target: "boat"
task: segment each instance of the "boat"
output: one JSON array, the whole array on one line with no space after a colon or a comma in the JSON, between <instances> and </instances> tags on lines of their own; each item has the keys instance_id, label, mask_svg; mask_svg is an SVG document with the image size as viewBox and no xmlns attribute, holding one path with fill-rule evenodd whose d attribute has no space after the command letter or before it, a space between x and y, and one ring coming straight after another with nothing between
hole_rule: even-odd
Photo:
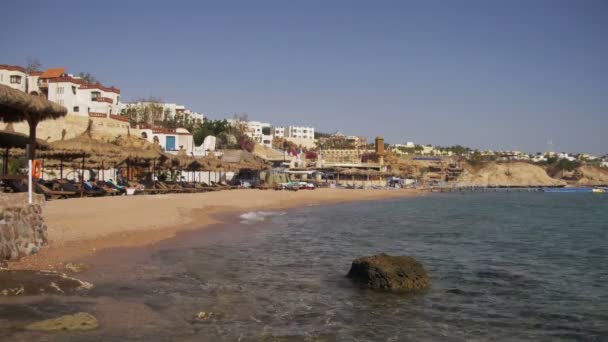
<instances>
[{"instance_id":1,"label":"boat","mask_svg":"<svg viewBox=\"0 0 608 342\"><path fill-rule=\"evenodd\" d=\"M548 193L592 193L594 189L590 188L570 188L564 187L566 188L543 188L542 191Z\"/></svg>"},{"instance_id":2,"label":"boat","mask_svg":"<svg viewBox=\"0 0 608 342\"><path fill-rule=\"evenodd\" d=\"M593 188L592 191L594 193L606 193L606 189L602 188Z\"/></svg>"}]
</instances>

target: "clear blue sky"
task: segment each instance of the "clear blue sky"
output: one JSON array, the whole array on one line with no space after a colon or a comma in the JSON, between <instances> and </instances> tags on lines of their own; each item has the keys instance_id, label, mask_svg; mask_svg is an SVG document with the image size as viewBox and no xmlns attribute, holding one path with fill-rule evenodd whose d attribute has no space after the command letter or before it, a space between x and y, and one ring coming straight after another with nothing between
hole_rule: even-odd
<instances>
[{"instance_id":1,"label":"clear blue sky","mask_svg":"<svg viewBox=\"0 0 608 342\"><path fill-rule=\"evenodd\" d=\"M190 1L31 1L3 0L0 27L0 63L24 65L26 57L36 57L47 67L67 66L69 72L89 71L106 84L120 86L124 100L153 96L182 104L215 118L246 112L250 118L275 124L312 124L320 131L372 136L382 134L392 143L411 141L444 145L461 144L477 148L518 149L533 152L547 149L550 139L555 150L608 154L608 0L463 1Z\"/></svg>"}]
</instances>

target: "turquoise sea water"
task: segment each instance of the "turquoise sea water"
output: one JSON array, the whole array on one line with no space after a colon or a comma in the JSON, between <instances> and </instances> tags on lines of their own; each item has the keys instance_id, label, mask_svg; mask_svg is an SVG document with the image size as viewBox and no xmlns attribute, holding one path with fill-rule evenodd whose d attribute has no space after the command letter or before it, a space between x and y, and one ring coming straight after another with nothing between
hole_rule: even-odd
<instances>
[{"instance_id":1,"label":"turquoise sea water","mask_svg":"<svg viewBox=\"0 0 608 342\"><path fill-rule=\"evenodd\" d=\"M249 213L220 227L188 233L146 249L108 251L93 260L93 269L81 276L97 285L88 296L72 298L49 297L23 303L0 302L0 319L48 318L59 312L88 311L98 316L103 325L97 331L82 333L36 334L17 331L5 332L4 336L18 339L75 340L310 341L608 341L608 196L588 194L485 193L433 195L395 200L300 208L284 212ZM344 277L354 257L381 252L413 256L424 264L431 277L432 288L424 294L400 295L361 290ZM199 311L212 312L210 320L201 322L193 318Z\"/></svg>"}]
</instances>

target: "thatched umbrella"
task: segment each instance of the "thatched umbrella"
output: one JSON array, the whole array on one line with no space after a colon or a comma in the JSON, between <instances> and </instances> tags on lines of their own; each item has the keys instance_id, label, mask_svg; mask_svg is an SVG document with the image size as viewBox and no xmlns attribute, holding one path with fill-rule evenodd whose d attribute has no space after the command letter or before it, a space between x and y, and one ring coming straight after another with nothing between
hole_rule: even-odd
<instances>
[{"instance_id":1,"label":"thatched umbrella","mask_svg":"<svg viewBox=\"0 0 608 342\"><path fill-rule=\"evenodd\" d=\"M6 175L8 170L8 163L9 153L10 149L24 149L20 151L23 151L30 142L30 140L28 136L24 134L15 132L12 123L8 123L5 129L0 132L0 148L4 148L5 152L3 158L3 174ZM48 149L48 145L44 140L37 139L37 144L40 148L44 149Z\"/></svg>"},{"instance_id":2,"label":"thatched umbrella","mask_svg":"<svg viewBox=\"0 0 608 342\"><path fill-rule=\"evenodd\" d=\"M152 161L154 165L153 169L155 169L156 160L161 160L169 158L168 156L163 153L161 146L152 143L142 138L130 134L130 130L127 136L121 137L120 136L117 142L121 150L120 157L127 163L127 178L130 179L130 170L131 162L141 160L148 162Z\"/></svg>"},{"instance_id":3,"label":"thatched umbrella","mask_svg":"<svg viewBox=\"0 0 608 342\"><path fill-rule=\"evenodd\" d=\"M117 156L121 153L121 149L116 145L92 138L92 121L89 120L86 130L81 134L71 139L56 141L50 144L51 150L40 153L46 157L60 160L60 177L63 177L63 161L83 158L81 163L83 175L87 157L89 160L89 166L103 166L104 162L118 162Z\"/></svg>"},{"instance_id":4,"label":"thatched umbrella","mask_svg":"<svg viewBox=\"0 0 608 342\"><path fill-rule=\"evenodd\" d=\"M60 105L52 102L40 96L30 95L4 85L0 85L0 119L5 122L9 123L27 121L29 126L30 149L28 159L34 159L36 144L36 128L39 122L48 119L54 119L67 115L67 109Z\"/></svg>"}]
</instances>

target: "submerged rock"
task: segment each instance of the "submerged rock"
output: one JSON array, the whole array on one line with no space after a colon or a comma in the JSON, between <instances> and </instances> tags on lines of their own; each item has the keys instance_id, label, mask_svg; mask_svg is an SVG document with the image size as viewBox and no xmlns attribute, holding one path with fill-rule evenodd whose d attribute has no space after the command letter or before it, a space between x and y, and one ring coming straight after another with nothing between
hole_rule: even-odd
<instances>
[{"instance_id":1,"label":"submerged rock","mask_svg":"<svg viewBox=\"0 0 608 342\"><path fill-rule=\"evenodd\" d=\"M399 291L421 290L430 287L430 282L428 276L421 263L411 257L405 256L392 256L383 254L363 257L354 260L347 277L360 284L372 289Z\"/></svg>"},{"instance_id":2,"label":"submerged rock","mask_svg":"<svg viewBox=\"0 0 608 342\"><path fill-rule=\"evenodd\" d=\"M50 294L73 294L83 290L87 290L93 287L93 285L75 278L69 277L64 274L48 271L14 270L2 270L0 273L0 295L7 296L27 295Z\"/></svg>"},{"instance_id":3,"label":"submerged rock","mask_svg":"<svg viewBox=\"0 0 608 342\"><path fill-rule=\"evenodd\" d=\"M81 263L67 263L66 265L65 263L64 269L73 273L78 273L83 272L89 269L89 267L87 264Z\"/></svg>"},{"instance_id":4,"label":"submerged rock","mask_svg":"<svg viewBox=\"0 0 608 342\"><path fill-rule=\"evenodd\" d=\"M95 317L88 313L81 312L73 315L67 315L32 323L26 326L25 329L29 330L44 331L59 331L90 330L98 328L98 322Z\"/></svg>"}]
</instances>

